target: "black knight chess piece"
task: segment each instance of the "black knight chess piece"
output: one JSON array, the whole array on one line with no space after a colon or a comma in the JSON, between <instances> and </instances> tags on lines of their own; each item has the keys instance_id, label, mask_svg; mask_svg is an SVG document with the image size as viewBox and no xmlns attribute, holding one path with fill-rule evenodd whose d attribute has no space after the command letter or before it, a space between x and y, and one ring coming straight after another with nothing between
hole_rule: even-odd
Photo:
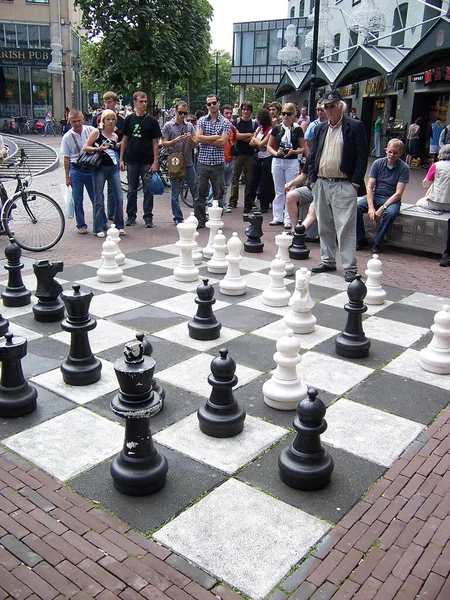
<instances>
[{"instance_id":1,"label":"black knight chess piece","mask_svg":"<svg viewBox=\"0 0 450 600\"><path fill-rule=\"evenodd\" d=\"M28 414L32 412L36 409L37 390L24 379L21 363L21 359L25 357L27 353L27 340L20 336L15 336L11 333L6 333L5 337L0 339L0 361L1 365L0 388L0 417L20 417Z\"/></svg>"},{"instance_id":2,"label":"black knight chess piece","mask_svg":"<svg viewBox=\"0 0 450 600\"><path fill-rule=\"evenodd\" d=\"M214 297L214 290L213 286L209 284L209 279L203 279L203 283L197 287L197 297L194 299L198 307L197 312L193 319L188 322L188 331L191 338L198 340L212 340L216 339L220 336L221 324L216 318L213 312L212 307L216 301Z\"/></svg>"},{"instance_id":3,"label":"black knight chess piece","mask_svg":"<svg viewBox=\"0 0 450 600\"><path fill-rule=\"evenodd\" d=\"M114 413L125 420L125 437L122 451L112 460L110 470L114 486L119 492L127 495L138 496L146 495L156 492L164 486L168 469L168 464L166 458L157 452L154 446L150 428L150 418L160 410L162 400L152 387L152 383L155 365L155 359L145 355L144 344L139 340L126 344L123 358L119 358L115 363L114 368L119 383L120 391L111 402L111 408Z\"/></svg>"},{"instance_id":4,"label":"black knight chess piece","mask_svg":"<svg viewBox=\"0 0 450 600\"><path fill-rule=\"evenodd\" d=\"M139 342L143 344L144 350L144 355L152 358L153 352L153 346L146 336L142 333L137 333L136 338ZM165 396L165 391L161 384L154 377L152 380L152 389L160 396L161 400L161 404L160 409L164 408L163 407Z\"/></svg>"},{"instance_id":5,"label":"black knight chess piece","mask_svg":"<svg viewBox=\"0 0 450 600\"><path fill-rule=\"evenodd\" d=\"M59 298L63 288L55 279L56 274L63 271L64 266L62 261L51 263L47 260L43 260L34 262L33 268L37 281L37 286L35 295L38 299L37 304L33 306L33 311L35 319L40 322L51 322L58 321L64 318L64 307Z\"/></svg>"},{"instance_id":6,"label":"black knight chess piece","mask_svg":"<svg viewBox=\"0 0 450 600\"><path fill-rule=\"evenodd\" d=\"M262 229L263 219L262 213L258 211L254 211L243 217L243 221L251 224L246 228L245 233L247 239L244 243L244 251L251 253L259 253L263 252L264 244L261 240L263 233Z\"/></svg>"},{"instance_id":7,"label":"black knight chess piece","mask_svg":"<svg viewBox=\"0 0 450 600\"><path fill-rule=\"evenodd\" d=\"M245 410L241 409L234 397L233 390L238 381L235 374L236 364L234 360L229 357L227 349L223 348L219 350L219 356L211 361L211 373L208 377L208 381L212 388L211 394L205 406L200 407L197 414L199 421L200 430L207 435L218 438L232 437L242 432L246 415Z\"/></svg>"},{"instance_id":8,"label":"black knight chess piece","mask_svg":"<svg viewBox=\"0 0 450 600\"><path fill-rule=\"evenodd\" d=\"M1 295L4 306L11 307L18 307L25 306L31 303L31 292L27 289L23 283L21 271L24 266L20 259L22 254L21 248L17 244L13 238L9 238L9 242L5 249L5 256L8 262L4 267L8 272L8 283Z\"/></svg>"},{"instance_id":9,"label":"black knight chess piece","mask_svg":"<svg viewBox=\"0 0 450 600\"><path fill-rule=\"evenodd\" d=\"M348 314L346 326L343 332L336 337L335 344L336 354L349 358L363 358L368 356L371 343L364 333L362 323L362 314L367 311L367 307L364 303L364 299L367 293L367 289L360 275L356 275L355 280L350 283L347 290L349 302L343 307Z\"/></svg>"},{"instance_id":10,"label":"black knight chess piece","mask_svg":"<svg viewBox=\"0 0 450 600\"><path fill-rule=\"evenodd\" d=\"M296 489L308 491L321 489L329 484L334 467L333 459L321 444L320 436L327 428L327 424L324 418L326 411L325 406L321 399L317 397L318 393L316 389L309 387L307 397L298 402L297 415L292 424L297 432L292 444L281 452L278 462L280 479L288 486Z\"/></svg>"},{"instance_id":11,"label":"black knight chess piece","mask_svg":"<svg viewBox=\"0 0 450 600\"><path fill-rule=\"evenodd\" d=\"M294 231L293 242L289 249L289 257L292 259L300 260L304 260L309 259L310 251L307 247L305 242L306 238L306 230L300 219L296 226Z\"/></svg>"},{"instance_id":12,"label":"black knight chess piece","mask_svg":"<svg viewBox=\"0 0 450 600\"><path fill-rule=\"evenodd\" d=\"M78 386L93 384L100 380L102 365L101 361L93 355L87 334L97 326L96 320L90 316L89 309L93 294L92 292L80 292L80 284L74 284L72 292L68 291L61 294L68 316L61 323L61 328L65 331L69 332L71 336L69 353L67 358L60 366L64 382L69 385Z\"/></svg>"}]
</instances>

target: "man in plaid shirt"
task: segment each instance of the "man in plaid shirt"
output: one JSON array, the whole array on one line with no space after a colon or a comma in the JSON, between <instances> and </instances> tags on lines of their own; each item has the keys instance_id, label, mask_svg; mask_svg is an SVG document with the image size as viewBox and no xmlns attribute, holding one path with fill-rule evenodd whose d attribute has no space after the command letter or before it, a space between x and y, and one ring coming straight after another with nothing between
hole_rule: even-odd
<instances>
[{"instance_id":1,"label":"man in plaid shirt","mask_svg":"<svg viewBox=\"0 0 450 600\"><path fill-rule=\"evenodd\" d=\"M224 192L224 147L227 143L230 129L230 122L219 113L220 103L216 95L208 95L206 99L206 105L209 111L207 115L200 118L197 125L196 140L199 145L197 164L197 176L198 196L194 205L194 212L199 224L199 228L204 227L206 222L206 206L209 184L211 183L214 199L221 200Z\"/></svg>"}]
</instances>

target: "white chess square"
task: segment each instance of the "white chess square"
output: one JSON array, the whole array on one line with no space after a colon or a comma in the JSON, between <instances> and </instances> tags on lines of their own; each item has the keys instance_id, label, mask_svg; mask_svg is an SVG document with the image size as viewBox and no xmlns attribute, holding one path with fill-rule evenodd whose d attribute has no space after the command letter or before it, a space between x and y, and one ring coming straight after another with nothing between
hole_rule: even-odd
<instances>
[{"instance_id":1,"label":"white chess square","mask_svg":"<svg viewBox=\"0 0 450 600\"><path fill-rule=\"evenodd\" d=\"M289 312L289 306L277 307L269 306L264 304L262 298L262 294L251 298L237 304L239 306L244 306L258 310L263 310L261 311L267 312L278 315L283 316Z\"/></svg>"},{"instance_id":2,"label":"white chess square","mask_svg":"<svg viewBox=\"0 0 450 600\"><path fill-rule=\"evenodd\" d=\"M390 343L407 347L413 344L429 331L429 329L386 319L379 317L373 316L363 321L363 327L365 334L369 339L371 338Z\"/></svg>"},{"instance_id":3,"label":"white chess square","mask_svg":"<svg viewBox=\"0 0 450 600\"><path fill-rule=\"evenodd\" d=\"M201 284L201 280L200 275L197 280L193 282L185 282L177 281L173 275L154 280L153 283L155 283L169 287L174 288L178 290L189 292L190 291L196 291L197 287ZM217 282L219 280L209 277L208 278L211 285Z\"/></svg>"},{"instance_id":4,"label":"white chess square","mask_svg":"<svg viewBox=\"0 0 450 600\"><path fill-rule=\"evenodd\" d=\"M430 385L439 387L443 389L450 390L450 379L449 375L443 375L429 372L420 367L420 351L409 348L399 356L385 366L383 370L393 374L408 378Z\"/></svg>"},{"instance_id":5,"label":"white chess square","mask_svg":"<svg viewBox=\"0 0 450 600\"><path fill-rule=\"evenodd\" d=\"M109 292L140 284L145 282L143 280L123 275L122 280L118 282L107 282L109 283L100 282L96 276L78 281L81 286L86 286L93 289L97 289L102 291Z\"/></svg>"},{"instance_id":6,"label":"white chess square","mask_svg":"<svg viewBox=\"0 0 450 600\"><path fill-rule=\"evenodd\" d=\"M154 250L169 254L172 254L178 256L180 252L179 253L179 248L174 244L163 245L155 247L152 247L152 250Z\"/></svg>"},{"instance_id":7,"label":"white chess square","mask_svg":"<svg viewBox=\"0 0 450 600\"><path fill-rule=\"evenodd\" d=\"M190 292L171 298L166 299L152 304L153 306L180 314L188 317L193 318L197 311L198 306L195 302L196 294ZM231 305L228 303L217 299L213 306L213 310L216 311Z\"/></svg>"},{"instance_id":8,"label":"white chess square","mask_svg":"<svg viewBox=\"0 0 450 600\"><path fill-rule=\"evenodd\" d=\"M149 264L144 262L132 259L126 257L123 265L118 265L124 270L142 265ZM97 269L101 267L103 260L102 258L96 260L84 262L83 264Z\"/></svg>"},{"instance_id":9,"label":"white chess square","mask_svg":"<svg viewBox=\"0 0 450 600\"><path fill-rule=\"evenodd\" d=\"M208 354L202 353L157 373L158 380L162 380L201 396L209 398L212 388L207 379L211 372L210 364L214 357ZM237 364L236 375L238 378L238 383L235 389L246 384L263 374L260 371Z\"/></svg>"},{"instance_id":10,"label":"white chess square","mask_svg":"<svg viewBox=\"0 0 450 600\"><path fill-rule=\"evenodd\" d=\"M135 339L136 331L113 322L108 321L101 319L97 319L97 327L88 333L91 349L94 354L125 343ZM63 331L48 337L58 340L63 343L70 345L70 333Z\"/></svg>"},{"instance_id":11,"label":"white chess square","mask_svg":"<svg viewBox=\"0 0 450 600\"><path fill-rule=\"evenodd\" d=\"M36 291L37 285L37 279L34 273L22 275L22 281L25 287L33 293ZM0 285L6 287L8 283L8 277L0 279ZM62 285L68 281L59 277L55 277L54 280L58 282Z\"/></svg>"},{"instance_id":12,"label":"white chess square","mask_svg":"<svg viewBox=\"0 0 450 600\"><path fill-rule=\"evenodd\" d=\"M169 258L168 258L158 261L153 262L152 264L170 269L174 269L178 266L180 262L180 258L177 256Z\"/></svg>"},{"instance_id":13,"label":"white chess square","mask_svg":"<svg viewBox=\"0 0 450 600\"><path fill-rule=\"evenodd\" d=\"M102 318L128 311L144 306L143 303L116 295L108 293L96 295L92 298L90 305L90 314Z\"/></svg>"},{"instance_id":14,"label":"white chess square","mask_svg":"<svg viewBox=\"0 0 450 600\"><path fill-rule=\"evenodd\" d=\"M270 446L278 441L288 433L286 429L266 422L247 414L244 424L244 430L236 436L228 438L214 438L201 432L196 412L175 424L161 431L154 436L155 441L176 451L187 455L200 462L211 466L221 471L231 475L246 464L250 462Z\"/></svg>"},{"instance_id":15,"label":"white chess square","mask_svg":"<svg viewBox=\"0 0 450 600\"><path fill-rule=\"evenodd\" d=\"M349 283L345 282L343 277L335 274L326 273L322 273L316 274L313 273L308 283L323 287L325 287L343 291L347 291Z\"/></svg>"},{"instance_id":16,"label":"white chess square","mask_svg":"<svg viewBox=\"0 0 450 600\"><path fill-rule=\"evenodd\" d=\"M249 287L263 291L266 290L269 285L271 279L269 275L264 273L254 272L243 275L243 277ZM285 278L283 283L287 286L293 285L295 283L291 280Z\"/></svg>"},{"instance_id":17,"label":"white chess square","mask_svg":"<svg viewBox=\"0 0 450 600\"><path fill-rule=\"evenodd\" d=\"M441 310L444 304L449 304L449 299L444 297L416 292L405 298L399 301L399 304L404 304L409 306L413 306L437 312Z\"/></svg>"},{"instance_id":18,"label":"white chess square","mask_svg":"<svg viewBox=\"0 0 450 600\"><path fill-rule=\"evenodd\" d=\"M20 336L24 337L27 341L31 341L43 337L43 335L37 332L24 327L18 324L11 322L9 328L9 332L16 336Z\"/></svg>"},{"instance_id":19,"label":"white chess square","mask_svg":"<svg viewBox=\"0 0 450 600\"><path fill-rule=\"evenodd\" d=\"M316 325L315 329L312 333L306 334L294 334L295 337L299 339L302 349L310 349L339 333L340 331L318 325ZM284 323L283 319L281 319L251 332L252 334L277 341L285 332L288 327Z\"/></svg>"},{"instance_id":20,"label":"white chess square","mask_svg":"<svg viewBox=\"0 0 450 600\"><path fill-rule=\"evenodd\" d=\"M254 258L244 255L240 264L241 269L253 272L262 270L270 268L270 262L268 261Z\"/></svg>"},{"instance_id":21,"label":"white chess square","mask_svg":"<svg viewBox=\"0 0 450 600\"><path fill-rule=\"evenodd\" d=\"M224 345L229 341L241 336L245 334L240 331L224 327L220 328L220 337L213 340L197 340L190 337L188 330L188 324L184 322L177 325L153 333L152 335L179 344L201 351L206 351L221 344Z\"/></svg>"},{"instance_id":22,"label":"white chess square","mask_svg":"<svg viewBox=\"0 0 450 600\"><path fill-rule=\"evenodd\" d=\"M303 355L302 360L297 369L300 377L310 387L314 387L338 395L342 394L349 390L369 376L373 371L373 369L335 358L327 355L310 351Z\"/></svg>"},{"instance_id":23,"label":"white chess square","mask_svg":"<svg viewBox=\"0 0 450 600\"><path fill-rule=\"evenodd\" d=\"M124 431L123 427L83 408L79 407L4 440L3 444L18 454L34 463L51 475L61 481L65 481L92 467L120 451L123 445L124 437Z\"/></svg>"},{"instance_id":24,"label":"white chess square","mask_svg":"<svg viewBox=\"0 0 450 600\"><path fill-rule=\"evenodd\" d=\"M341 448L351 453L386 467L390 466L403 451L420 433L424 429L424 425L400 417L347 399L342 398L327 408L326 419L329 428L322 434L322 441L336 447Z\"/></svg>"},{"instance_id":25,"label":"white chess square","mask_svg":"<svg viewBox=\"0 0 450 600\"><path fill-rule=\"evenodd\" d=\"M32 307L37 303L38 299L32 295L30 303L24 306L14 307L8 307L4 305L1 306L1 312L2 316L6 319L12 319L15 317L23 315L32 312Z\"/></svg>"},{"instance_id":26,"label":"white chess square","mask_svg":"<svg viewBox=\"0 0 450 600\"><path fill-rule=\"evenodd\" d=\"M342 292L331 297L321 301L321 304L325 304L339 308L344 309L345 304L347 304L349 300L347 292ZM393 304L393 301L386 301L380 305L371 305L367 304L367 310L365 314L373 315Z\"/></svg>"},{"instance_id":27,"label":"white chess square","mask_svg":"<svg viewBox=\"0 0 450 600\"><path fill-rule=\"evenodd\" d=\"M230 479L155 533L155 538L191 562L244 593L254 600L263 600L272 589L329 529L329 524L300 510L234 479Z\"/></svg>"}]
</instances>

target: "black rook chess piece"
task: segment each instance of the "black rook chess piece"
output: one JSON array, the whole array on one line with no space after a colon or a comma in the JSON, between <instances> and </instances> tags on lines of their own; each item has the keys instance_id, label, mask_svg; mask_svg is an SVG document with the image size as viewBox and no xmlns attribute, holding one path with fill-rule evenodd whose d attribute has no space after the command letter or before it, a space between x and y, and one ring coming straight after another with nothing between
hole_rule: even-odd
<instances>
[{"instance_id":1,"label":"black rook chess piece","mask_svg":"<svg viewBox=\"0 0 450 600\"><path fill-rule=\"evenodd\" d=\"M362 323L362 314L367 311L367 307L364 303L364 299L367 293L367 289L364 283L361 279L361 275L356 275L355 280L350 283L347 290L349 302L343 307L348 314L346 326L343 332L336 337L335 344L336 354L349 358L363 358L368 356L371 343L364 333Z\"/></svg>"},{"instance_id":2,"label":"black rook chess piece","mask_svg":"<svg viewBox=\"0 0 450 600\"><path fill-rule=\"evenodd\" d=\"M280 453L278 462L280 478L288 486L297 489L307 491L321 489L328 485L334 468L333 459L321 444L320 436L327 428L327 424L324 418L326 411L325 406L321 399L317 397L318 391L313 388L308 388L308 397L301 400L297 407L297 415L294 420L293 425L297 433L291 445Z\"/></svg>"},{"instance_id":3,"label":"black rook chess piece","mask_svg":"<svg viewBox=\"0 0 450 600\"><path fill-rule=\"evenodd\" d=\"M11 333L6 333L5 337L0 339L0 361L1 365L0 388L0 417L21 417L34 411L36 407L36 401L38 394L35 388L24 379L21 363L21 359L25 357L27 353L27 340L23 337L19 336L15 336Z\"/></svg>"},{"instance_id":4,"label":"black rook chess piece","mask_svg":"<svg viewBox=\"0 0 450 600\"><path fill-rule=\"evenodd\" d=\"M55 279L56 274L63 271L64 266L62 261L51 263L47 260L42 260L34 262L33 268L37 281L37 288L35 294L38 299L37 304L33 306L33 311L35 319L40 322L51 322L58 321L64 318L64 306L59 299L61 293L63 288Z\"/></svg>"},{"instance_id":5,"label":"black rook chess piece","mask_svg":"<svg viewBox=\"0 0 450 600\"><path fill-rule=\"evenodd\" d=\"M23 283L21 272L24 266L20 259L22 254L21 249L17 244L13 238L9 238L9 242L5 249L5 256L8 262L4 267L8 272L8 283L1 295L3 304L8 307L18 307L30 304L31 300L31 292L27 290Z\"/></svg>"},{"instance_id":6,"label":"black rook chess piece","mask_svg":"<svg viewBox=\"0 0 450 600\"><path fill-rule=\"evenodd\" d=\"M228 356L228 350L223 348L218 351L220 356L213 359L211 363L211 373L208 377L208 381L212 388L211 395L205 406L199 408L198 413L199 425L202 432L210 436L220 438L232 437L238 434L243 430L246 414L245 410L241 409L234 397L233 388L237 383L238 380L235 374L236 366L235 361Z\"/></svg>"},{"instance_id":7,"label":"black rook chess piece","mask_svg":"<svg viewBox=\"0 0 450 600\"><path fill-rule=\"evenodd\" d=\"M264 244L261 240L263 233L262 228L263 218L262 213L258 211L254 211L243 217L243 221L251 224L246 228L245 233L247 239L244 243L244 251L251 253L259 253L263 252Z\"/></svg>"},{"instance_id":8,"label":"black rook chess piece","mask_svg":"<svg viewBox=\"0 0 450 600\"><path fill-rule=\"evenodd\" d=\"M75 386L81 386L96 383L101 377L102 364L100 360L94 356L91 350L88 336L88 332L94 329L97 325L96 320L90 317L89 312L90 303L93 296L93 292L80 292L80 285L75 284L72 291L64 292L60 295L66 307L67 317L61 323L61 328L71 334L70 349L67 359L60 366L64 383Z\"/></svg>"},{"instance_id":9,"label":"black rook chess piece","mask_svg":"<svg viewBox=\"0 0 450 600\"><path fill-rule=\"evenodd\" d=\"M310 250L306 246L305 242L306 236L305 228L300 219L295 228L293 239L293 242L289 249L289 258L299 260L304 260L308 259L310 254Z\"/></svg>"},{"instance_id":10,"label":"black rook chess piece","mask_svg":"<svg viewBox=\"0 0 450 600\"><path fill-rule=\"evenodd\" d=\"M125 437L122 451L112 461L110 471L113 481L114 487L123 494L135 496L147 495L155 492L164 486L168 469L167 459L157 452L154 445L150 429L150 418L160 410L161 400L159 396L152 388L152 382L155 365L155 359L144 355L144 344L138 340L125 345L124 358L119 358L115 363L114 368L119 383L120 391L111 402L111 409L117 415L125 419Z\"/></svg>"},{"instance_id":11,"label":"black rook chess piece","mask_svg":"<svg viewBox=\"0 0 450 600\"><path fill-rule=\"evenodd\" d=\"M194 300L198 306L197 312L193 320L188 322L188 331L191 338L199 340L212 340L216 339L220 336L221 324L216 318L213 312L212 307L216 301L214 297L214 288L209 283L209 279L203 279L203 283L197 287L197 296Z\"/></svg>"},{"instance_id":12,"label":"black rook chess piece","mask_svg":"<svg viewBox=\"0 0 450 600\"><path fill-rule=\"evenodd\" d=\"M143 333L137 333L136 338L139 342L143 344L144 350L144 355L152 358L153 352L153 347L151 343L145 336ZM165 397L165 390L154 377L152 380L152 389L160 396L161 400L161 404L160 409L162 409Z\"/></svg>"}]
</instances>

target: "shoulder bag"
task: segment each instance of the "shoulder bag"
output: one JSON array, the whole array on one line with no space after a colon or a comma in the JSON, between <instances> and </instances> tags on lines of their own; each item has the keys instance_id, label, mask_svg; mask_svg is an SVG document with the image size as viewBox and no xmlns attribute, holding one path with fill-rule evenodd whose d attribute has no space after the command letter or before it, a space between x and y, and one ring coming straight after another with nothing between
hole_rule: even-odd
<instances>
[{"instance_id":1,"label":"shoulder bag","mask_svg":"<svg viewBox=\"0 0 450 600\"><path fill-rule=\"evenodd\" d=\"M76 162L77 165L85 169L90 169L94 170L101 166L102 160L101 153L97 152L90 152L82 151L75 136L72 135L73 139L78 151L80 152L79 156Z\"/></svg>"},{"instance_id":2,"label":"shoulder bag","mask_svg":"<svg viewBox=\"0 0 450 600\"><path fill-rule=\"evenodd\" d=\"M185 142L183 142L183 150L180 152L171 152L168 156L167 162L170 178L175 179L183 179L186 175L184 160L184 148Z\"/></svg>"}]
</instances>

